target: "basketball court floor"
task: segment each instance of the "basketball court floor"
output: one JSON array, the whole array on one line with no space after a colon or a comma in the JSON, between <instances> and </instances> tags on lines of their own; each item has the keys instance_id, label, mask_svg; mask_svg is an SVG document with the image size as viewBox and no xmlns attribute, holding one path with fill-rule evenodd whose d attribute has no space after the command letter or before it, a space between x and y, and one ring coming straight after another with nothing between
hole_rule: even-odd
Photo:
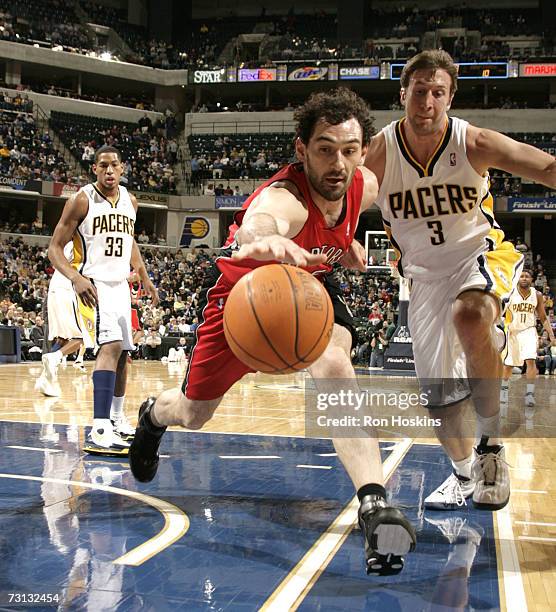
<instances>
[{"instance_id":1,"label":"basketball court floor","mask_svg":"<svg viewBox=\"0 0 556 612\"><path fill-rule=\"evenodd\" d=\"M80 451L93 408L90 377L68 367L60 370L62 398L44 398L32 389L41 366L23 364L0 366L0 609L118 610L386 610L390 612L422 610L553 610L556 599L556 454L553 441L556 388L553 378L537 378L538 409L526 416L520 407L521 380L511 386L516 411L510 410L504 426L513 433L506 447L513 487L510 505L496 513L475 511L471 505L450 513L423 511L423 498L449 474L449 463L433 439L386 436L381 445L390 498L407 513L418 531L418 550L407 557L404 571L396 577L382 578L365 576L362 536L355 524L357 508L353 489L328 439L305 438L304 374L278 377L251 374L235 386L206 428L199 432L169 431L163 440L160 472L152 483L140 485L130 475L126 460L87 456ZM134 362L129 377L126 411L134 423L138 404L148 395L182 383L182 365ZM373 373L372 386L402 388L415 380Z\"/></svg>"}]
</instances>

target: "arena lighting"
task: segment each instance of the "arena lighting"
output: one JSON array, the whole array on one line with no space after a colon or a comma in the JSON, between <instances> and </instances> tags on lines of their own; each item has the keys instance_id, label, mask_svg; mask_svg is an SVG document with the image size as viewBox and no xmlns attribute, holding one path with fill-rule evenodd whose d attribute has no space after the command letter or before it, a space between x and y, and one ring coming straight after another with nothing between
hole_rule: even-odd
<instances>
[{"instance_id":1,"label":"arena lighting","mask_svg":"<svg viewBox=\"0 0 556 612\"><path fill-rule=\"evenodd\" d=\"M112 59L112 54L109 52L102 52L99 57L101 60L106 61L111 61Z\"/></svg>"}]
</instances>

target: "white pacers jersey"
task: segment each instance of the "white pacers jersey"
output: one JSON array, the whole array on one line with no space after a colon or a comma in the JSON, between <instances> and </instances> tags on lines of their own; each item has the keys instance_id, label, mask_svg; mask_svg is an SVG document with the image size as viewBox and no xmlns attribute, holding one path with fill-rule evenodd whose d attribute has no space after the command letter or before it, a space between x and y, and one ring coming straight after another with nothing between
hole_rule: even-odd
<instances>
[{"instance_id":1,"label":"white pacers jersey","mask_svg":"<svg viewBox=\"0 0 556 612\"><path fill-rule=\"evenodd\" d=\"M79 191L87 195L89 202L88 212L85 218L78 227L73 239L74 248L73 257L73 264L81 274L94 280L112 282L125 280L129 275L136 213L126 188L119 185L119 197L114 205L92 184L88 184Z\"/></svg>"},{"instance_id":2,"label":"white pacers jersey","mask_svg":"<svg viewBox=\"0 0 556 612\"><path fill-rule=\"evenodd\" d=\"M483 252L496 249L505 236L493 217L493 199L489 192L489 176L479 176L468 160L466 150L466 134L468 122L457 118L449 118L441 141L425 167L421 166L413 157L406 143L402 129L405 118L387 125L382 131L386 141L386 157L385 172L376 202L381 211L384 225L393 245L400 253L399 271L403 276L417 280L428 281L450 276L471 260L479 258Z\"/></svg>"},{"instance_id":3,"label":"white pacers jersey","mask_svg":"<svg viewBox=\"0 0 556 612\"><path fill-rule=\"evenodd\" d=\"M64 289L68 290L73 291L73 286L71 281L67 277L57 270L55 269L49 283L48 292L59 289ZM65 245L63 252L66 259L72 264L73 258L73 253L74 247L73 242L70 242Z\"/></svg>"},{"instance_id":4,"label":"white pacers jersey","mask_svg":"<svg viewBox=\"0 0 556 612\"><path fill-rule=\"evenodd\" d=\"M537 292L534 287L531 287L528 294L525 297L520 293L519 288L514 291L511 296L507 312L507 316L509 328L512 332L521 331L530 328L534 328L536 324Z\"/></svg>"}]
</instances>

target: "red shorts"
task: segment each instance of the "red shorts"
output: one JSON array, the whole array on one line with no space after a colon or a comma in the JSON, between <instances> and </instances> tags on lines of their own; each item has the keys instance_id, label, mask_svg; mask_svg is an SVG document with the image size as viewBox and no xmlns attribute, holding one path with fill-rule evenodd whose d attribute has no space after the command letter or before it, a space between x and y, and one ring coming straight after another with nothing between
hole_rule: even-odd
<instances>
[{"instance_id":1,"label":"red shorts","mask_svg":"<svg viewBox=\"0 0 556 612\"><path fill-rule=\"evenodd\" d=\"M225 338L223 323L224 307L232 286L220 276L215 285L202 294L201 301L199 305L202 310L202 315L199 319L199 325L196 331L196 341L192 351L182 389L186 397L192 400L211 400L222 396L239 380L246 374L254 371L247 366L234 355Z\"/></svg>"},{"instance_id":2,"label":"red shorts","mask_svg":"<svg viewBox=\"0 0 556 612\"><path fill-rule=\"evenodd\" d=\"M196 332L196 341L191 354L185 379L182 386L182 390L186 397L192 400L212 400L222 396L239 380L247 373L255 372L236 357L231 350L225 338L223 323L224 308L228 296L235 283L224 278L215 266L209 274L211 278L209 288L204 288L200 295L199 306L201 314ZM352 315L344 300L338 283L329 275L322 281L332 300L335 323L345 327L351 332L353 347L357 339Z\"/></svg>"},{"instance_id":3,"label":"red shorts","mask_svg":"<svg viewBox=\"0 0 556 612\"><path fill-rule=\"evenodd\" d=\"M133 331L138 331L142 329L139 320L137 311L135 308L131 308L131 326Z\"/></svg>"}]
</instances>

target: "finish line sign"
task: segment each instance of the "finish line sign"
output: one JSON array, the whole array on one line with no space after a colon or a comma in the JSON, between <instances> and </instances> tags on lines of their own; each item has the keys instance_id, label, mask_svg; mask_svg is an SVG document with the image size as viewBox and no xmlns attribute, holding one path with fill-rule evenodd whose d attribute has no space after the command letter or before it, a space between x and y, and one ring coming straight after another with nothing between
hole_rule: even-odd
<instances>
[{"instance_id":1,"label":"finish line sign","mask_svg":"<svg viewBox=\"0 0 556 612\"><path fill-rule=\"evenodd\" d=\"M528 198L510 197L508 199L508 212L523 212L556 213L556 197L548 198L537 197L539 198L530 197Z\"/></svg>"}]
</instances>

